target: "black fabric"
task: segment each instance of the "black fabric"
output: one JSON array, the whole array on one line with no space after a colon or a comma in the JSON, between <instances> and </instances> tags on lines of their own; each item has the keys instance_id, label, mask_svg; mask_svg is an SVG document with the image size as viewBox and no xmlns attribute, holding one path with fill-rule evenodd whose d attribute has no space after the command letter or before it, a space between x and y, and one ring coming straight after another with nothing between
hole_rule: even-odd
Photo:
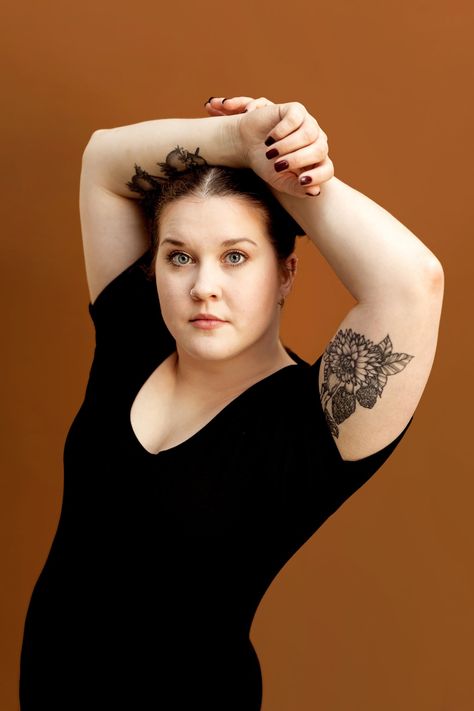
<instances>
[{"instance_id":1,"label":"black fabric","mask_svg":"<svg viewBox=\"0 0 474 711\"><path fill-rule=\"evenodd\" d=\"M249 636L252 620L264 593L283 566L320 526L381 467L405 434L413 418L396 439L379 452L358 461L343 461L323 415L318 390L318 374L322 353L312 365L287 348L298 365L288 365L248 388L186 442L154 455L143 448L130 425L130 408L141 386L164 359L175 350L175 342L162 320L155 281L146 279L143 269L152 254L148 251L103 290L89 310L96 332L95 353L83 402L68 431L64 449L64 494L58 526L47 560L33 590L25 622L20 671L20 711L130 708L177 711L201 708L211 711L259 711L263 697L260 664Z\"/></svg>"}]
</instances>

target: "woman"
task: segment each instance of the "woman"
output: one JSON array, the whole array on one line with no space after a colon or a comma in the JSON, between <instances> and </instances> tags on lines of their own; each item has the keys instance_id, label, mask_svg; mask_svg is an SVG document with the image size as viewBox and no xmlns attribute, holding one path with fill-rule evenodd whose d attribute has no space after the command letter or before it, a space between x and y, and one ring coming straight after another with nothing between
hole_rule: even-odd
<instances>
[{"instance_id":1,"label":"woman","mask_svg":"<svg viewBox=\"0 0 474 711\"><path fill-rule=\"evenodd\" d=\"M425 387L433 363L443 295L443 272L437 259L419 239L380 206L335 177L326 135L301 103L274 104L264 98L236 97L206 101L209 117L197 119L163 119L95 132L84 152L80 188L80 214L96 346L85 397L67 435L64 452L65 480L61 516L51 550L34 590L26 618L21 658L20 697L22 711L68 709L189 709L257 711L262 705L262 675L248 632L260 600L284 564L342 504L380 468L404 436ZM294 283L296 271L295 236L308 234L357 301L318 360L309 364L282 343L279 337L280 310ZM314 310L307 308L308 329L314 322Z\"/></svg>"}]
</instances>

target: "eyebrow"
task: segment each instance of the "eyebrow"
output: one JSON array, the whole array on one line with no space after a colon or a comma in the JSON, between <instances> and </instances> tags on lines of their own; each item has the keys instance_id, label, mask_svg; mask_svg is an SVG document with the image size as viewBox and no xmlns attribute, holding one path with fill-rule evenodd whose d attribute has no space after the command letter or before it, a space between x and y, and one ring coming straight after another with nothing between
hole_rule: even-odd
<instances>
[{"instance_id":1,"label":"eyebrow","mask_svg":"<svg viewBox=\"0 0 474 711\"><path fill-rule=\"evenodd\" d=\"M258 247L256 242L248 238L235 238L233 239L229 239L222 242L220 246L231 246L237 243L245 241L250 242ZM176 246L185 246L185 242L168 238L166 238L161 242L161 246L166 243L170 243Z\"/></svg>"}]
</instances>

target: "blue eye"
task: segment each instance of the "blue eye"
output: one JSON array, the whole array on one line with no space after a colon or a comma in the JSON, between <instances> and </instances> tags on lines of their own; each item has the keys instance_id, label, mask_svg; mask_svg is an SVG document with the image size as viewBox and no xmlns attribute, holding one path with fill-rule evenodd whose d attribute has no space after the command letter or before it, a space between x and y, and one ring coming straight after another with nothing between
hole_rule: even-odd
<instances>
[{"instance_id":1,"label":"blue eye","mask_svg":"<svg viewBox=\"0 0 474 711\"><path fill-rule=\"evenodd\" d=\"M175 257L182 256L186 258L190 257L186 253L178 251L174 251L169 253L166 257L167 261L171 263L174 266L186 266L187 262L180 261L180 263L176 263L174 260ZM224 256L233 255L237 255L246 258L248 257L245 253L235 250L230 251ZM244 263L245 260L241 261L236 261L234 260L230 262L231 266L239 266Z\"/></svg>"},{"instance_id":2,"label":"blue eye","mask_svg":"<svg viewBox=\"0 0 474 711\"><path fill-rule=\"evenodd\" d=\"M186 257L189 256L181 252L173 252L168 255L167 256L167 260L175 266L180 266L173 261L173 258L176 256L182 256Z\"/></svg>"},{"instance_id":3,"label":"blue eye","mask_svg":"<svg viewBox=\"0 0 474 711\"><path fill-rule=\"evenodd\" d=\"M246 257L246 256L243 252L237 251L233 251L228 253L226 254L228 255L237 255L242 257ZM238 261L238 262L233 261L232 264L237 266L243 263L242 261Z\"/></svg>"}]
</instances>

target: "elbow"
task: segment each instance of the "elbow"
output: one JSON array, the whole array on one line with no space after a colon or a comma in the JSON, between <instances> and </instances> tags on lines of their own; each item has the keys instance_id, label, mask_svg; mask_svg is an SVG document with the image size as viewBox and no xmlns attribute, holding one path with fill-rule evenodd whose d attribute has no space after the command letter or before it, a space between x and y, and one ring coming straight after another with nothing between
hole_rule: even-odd
<instances>
[{"instance_id":1,"label":"elbow","mask_svg":"<svg viewBox=\"0 0 474 711\"><path fill-rule=\"evenodd\" d=\"M106 131L107 133L108 129L96 129L91 135L88 142L85 147L83 152L83 156L87 155L96 148L99 139Z\"/></svg>"},{"instance_id":2,"label":"elbow","mask_svg":"<svg viewBox=\"0 0 474 711\"><path fill-rule=\"evenodd\" d=\"M408 303L421 302L427 302L431 303L435 302L442 301L444 293L444 272L441 264L437 258L433 255L427 255L417 262L416 266L405 272L401 284L397 293L405 298Z\"/></svg>"},{"instance_id":3,"label":"elbow","mask_svg":"<svg viewBox=\"0 0 474 711\"><path fill-rule=\"evenodd\" d=\"M108 129L99 129L101 130L94 131L83 151L81 165L81 173L94 173L97 175L103 168L107 160L107 155L109 150L107 143L104 139L105 134L108 133Z\"/></svg>"},{"instance_id":4,"label":"elbow","mask_svg":"<svg viewBox=\"0 0 474 711\"><path fill-rule=\"evenodd\" d=\"M444 292L444 271L440 261L433 254L427 261L424 270L424 279L425 287L429 293L434 295L438 294L442 296Z\"/></svg>"}]
</instances>

